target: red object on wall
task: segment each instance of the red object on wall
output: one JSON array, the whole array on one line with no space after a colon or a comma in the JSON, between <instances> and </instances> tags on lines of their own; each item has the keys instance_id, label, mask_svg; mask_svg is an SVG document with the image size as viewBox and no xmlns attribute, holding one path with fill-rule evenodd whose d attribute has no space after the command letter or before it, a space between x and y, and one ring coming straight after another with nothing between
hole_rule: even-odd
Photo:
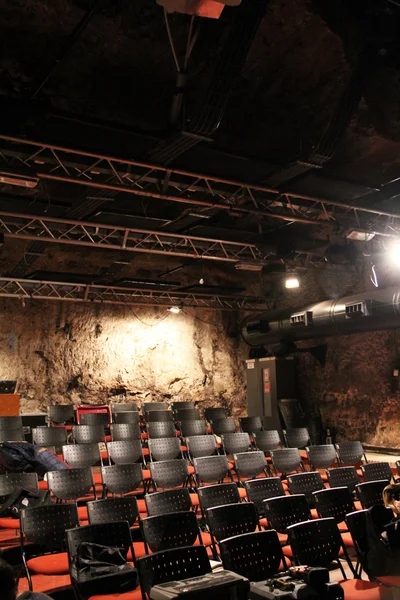
<instances>
[{"instance_id":1,"label":"red object on wall","mask_svg":"<svg viewBox=\"0 0 400 600\"><path fill-rule=\"evenodd\" d=\"M80 424L80 417L82 414L93 413L108 413L109 417L109 421L111 424L112 418L111 411L109 405L96 405L88 406L78 406L76 409L76 420L77 424Z\"/></svg>"},{"instance_id":2,"label":"red object on wall","mask_svg":"<svg viewBox=\"0 0 400 600\"><path fill-rule=\"evenodd\" d=\"M264 379L264 392L266 393L270 393L270 370L269 368L265 368L263 369Z\"/></svg>"},{"instance_id":3,"label":"red object on wall","mask_svg":"<svg viewBox=\"0 0 400 600\"><path fill-rule=\"evenodd\" d=\"M185 14L195 15L201 17L219 19L225 5L232 6L236 6L240 4L242 0L157 0L157 3L165 8L169 12L177 12Z\"/></svg>"}]
</instances>

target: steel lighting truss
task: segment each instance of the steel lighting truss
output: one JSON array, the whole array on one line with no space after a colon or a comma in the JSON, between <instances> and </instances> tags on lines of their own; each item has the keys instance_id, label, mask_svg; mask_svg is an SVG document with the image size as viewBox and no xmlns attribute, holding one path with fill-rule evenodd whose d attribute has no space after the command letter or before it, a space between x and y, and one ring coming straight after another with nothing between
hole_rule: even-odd
<instances>
[{"instance_id":1,"label":"steel lighting truss","mask_svg":"<svg viewBox=\"0 0 400 600\"><path fill-rule=\"evenodd\" d=\"M236 263L242 261L261 263L263 256L254 244L161 232L120 227L111 225L40 216L27 215L0 211L0 230L6 237L46 242L55 242L77 246L85 246L113 250L121 250L142 253L174 256Z\"/></svg>"},{"instance_id":2,"label":"steel lighting truss","mask_svg":"<svg viewBox=\"0 0 400 600\"><path fill-rule=\"evenodd\" d=\"M248 183L235 181L142 162L27 140L3 135L0 139L0 153L4 165L10 168L16 164L28 167L40 180L68 182L93 188L122 192L138 196L197 206L206 214L208 209L226 210L238 216L252 214L267 218L318 226L327 222L338 222L346 226L354 226L383 235L391 235L400 231L400 214L311 196Z\"/></svg>"},{"instance_id":3,"label":"steel lighting truss","mask_svg":"<svg viewBox=\"0 0 400 600\"><path fill-rule=\"evenodd\" d=\"M247 296L170 291L158 289L149 289L137 287L124 287L66 282L43 281L27 279L7 278L0 278L0 297L17 298L23 300L53 300L85 303L108 304L132 306L161 306L168 307L175 305L192 308L231 311L259 311L267 308L265 298Z\"/></svg>"}]
</instances>

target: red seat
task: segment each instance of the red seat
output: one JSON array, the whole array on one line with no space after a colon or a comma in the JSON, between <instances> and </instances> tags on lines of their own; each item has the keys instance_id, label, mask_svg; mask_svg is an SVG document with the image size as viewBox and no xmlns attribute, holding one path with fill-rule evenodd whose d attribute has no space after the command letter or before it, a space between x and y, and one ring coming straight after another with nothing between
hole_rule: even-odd
<instances>
[{"instance_id":1,"label":"red seat","mask_svg":"<svg viewBox=\"0 0 400 600\"><path fill-rule=\"evenodd\" d=\"M7 518L0 518L0 528L6 529L10 529L15 530L20 529L20 523L19 519L14 519L9 517Z\"/></svg>"},{"instance_id":2,"label":"red seat","mask_svg":"<svg viewBox=\"0 0 400 600\"><path fill-rule=\"evenodd\" d=\"M134 542L133 545L136 559L146 556L148 554L146 554L144 542ZM130 548L128 552L127 558L128 562L133 560L131 551Z\"/></svg>"},{"instance_id":3,"label":"red seat","mask_svg":"<svg viewBox=\"0 0 400 600\"><path fill-rule=\"evenodd\" d=\"M142 594L140 588L133 591L120 594L98 595L89 597L89 600L142 600Z\"/></svg>"},{"instance_id":4,"label":"red seat","mask_svg":"<svg viewBox=\"0 0 400 600\"><path fill-rule=\"evenodd\" d=\"M345 596L345 600L388 600L392 599L391 589L370 581L356 579L345 580L339 581L343 588Z\"/></svg>"},{"instance_id":5,"label":"red seat","mask_svg":"<svg viewBox=\"0 0 400 600\"><path fill-rule=\"evenodd\" d=\"M181 448L182 452L187 452L187 446L183 445L181 445Z\"/></svg>"},{"instance_id":6,"label":"red seat","mask_svg":"<svg viewBox=\"0 0 400 600\"><path fill-rule=\"evenodd\" d=\"M93 476L93 480L95 485L102 485L103 481L100 473L94 473Z\"/></svg>"},{"instance_id":7,"label":"red seat","mask_svg":"<svg viewBox=\"0 0 400 600\"><path fill-rule=\"evenodd\" d=\"M39 490L48 490L48 485L47 481L40 481L39 480L38 485Z\"/></svg>"},{"instance_id":8,"label":"red seat","mask_svg":"<svg viewBox=\"0 0 400 600\"><path fill-rule=\"evenodd\" d=\"M348 532L345 532L341 533L342 540L346 548L347 547L354 547L354 544L353 539L350 533Z\"/></svg>"},{"instance_id":9,"label":"red seat","mask_svg":"<svg viewBox=\"0 0 400 600\"><path fill-rule=\"evenodd\" d=\"M356 510L362 510L362 507L361 502L357 501L354 502L354 503Z\"/></svg>"},{"instance_id":10,"label":"red seat","mask_svg":"<svg viewBox=\"0 0 400 600\"><path fill-rule=\"evenodd\" d=\"M266 518L263 518L259 519L260 526L266 528L267 530L268 526L268 522Z\"/></svg>"},{"instance_id":11,"label":"red seat","mask_svg":"<svg viewBox=\"0 0 400 600\"><path fill-rule=\"evenodd\" d=\"M137 499L137 502L140 514L141 513L146 513L147 515L147 507L144 499Z\"/></svg>"},{"instance_id":12,"label":"red seat","mask_svg":"<svg viewBox=\"0 0 400 600\"><path fill-rule=\"evenodd\" d=\"M88 521L88 514L87 507L85 506L82 506L78 507L78 513L79 521Z\"/></svg>"},{"instance_id":13,"label":"red seat","mask_svg":"<svg viewBox=\"0 0 400 600\"><path fill-rule=\"evenodd\" d=\"M45 575L65 575L69 574L69 569L68 554L66 553L61 553L33 558L27 561L27 566L30 572Z\"/></svg>"},{"instance_id":14,"label":"red seat","mask_svg":"<svg viewBox=\"0 0 400 600\"><path fill-rule=\"evenodd\" d=\"M308 456L306 451L304 450L299 450L299 453L302 460L308 460Z\"/></svg>"},{"instance_id":15,"label":"red seat","mask_svg":"<svg viewBox=\"0 0 400 600\"><path fill-rule=\"evenodd\" d=\"M193 466L192 465L188 465L188 472L191 476L192 475L195 473L195 470Z\"/></svg>"},{"instance_id":16,"label":"red seat","mask_svg":"<svg viewBox=\"0 0 400 600\"><path fill-rule=\"evenodd\" d=\"M247 497L246 491L245 488L239 487L238 486L239 495L241 499L243 499Z\"/></svg>"},{"instance_id":17,"label":"red seat","mask_svg":"<svg viewBox=\"0 0 400 600\"><path fill-rule=\"evenodd\" d=\"M311 516L314 520L315 519L319 518L318 513L316 509L312 509L310 510Z\"/></svg>"},{"instance_id":18,"label":"red seat","mask_svg":"<svg viewBox=\"0 0 400 600\"><path fill-rule=\"evenodd\" d=\"M151 474L150 470L144 469L142 470L143 478L144 480L148 480L151 479Z\"/></svg>"},{"instance_id":19,"label":"red seat","mask_svg":"<svg viewBox=\"0 0 400 600\"><path fill-rule=\"evenodd\" d=\"M192 504L194 507L199 506L199 499L198 494L194 493L192 493L191 492L190 497Z\"/></svg>"},{"instance_id":20,"label":"red seat","mask_svg":"<svg viewBox=\"0 0 400 600\"><path fill-rule=\"evenodd\" d=\"M142 451L144 456L149 456L150 452L149 453L149 448L143 448Z\"/></svg>"}]
</instances>

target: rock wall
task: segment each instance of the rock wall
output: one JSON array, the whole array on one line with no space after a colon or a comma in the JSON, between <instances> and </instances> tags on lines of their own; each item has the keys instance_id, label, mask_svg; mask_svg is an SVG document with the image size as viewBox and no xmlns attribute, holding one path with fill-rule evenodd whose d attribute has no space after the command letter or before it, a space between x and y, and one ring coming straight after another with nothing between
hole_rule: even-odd
<instances>
[{"instance_id":1,"label":"rock wall","mask_svg":"<svg viewBox=\"0 0 400 600\"><path fill-rule=\"evenodd\" d=\"M25 306L18 302L0 299L0 379L17 379L22 397L21 403L23 412L42 410L49 403L70 402L75 403L103 403L110 399L119 400L197 400L206 405L217 402L233 407L234 412L240 412L245 395L243 360L246 356L246 349L230 331L238 329L234 316L211 311L196 312L188 310L177 315L167 312L165 308L136 308L132 310L128 307L71 304L52 302L27 302Z\"/></svg>"}]
</instances>

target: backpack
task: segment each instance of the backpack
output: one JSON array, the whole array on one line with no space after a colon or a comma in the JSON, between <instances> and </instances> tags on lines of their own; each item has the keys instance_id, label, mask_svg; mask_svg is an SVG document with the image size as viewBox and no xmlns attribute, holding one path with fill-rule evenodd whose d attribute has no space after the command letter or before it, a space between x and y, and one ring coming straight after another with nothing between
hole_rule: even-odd
<instances>
[{"instance_id":1,"label":"backpack","mask_svg":"<svg viewBox=\"0 0 400 600\"><path fill-rule=\"evenodd\" d=\"M36 492L29 491L21 488L16 488L8 497L5 502L1 507L0 512L0 517L11 517L15 519L19 519L20 511L25 508L34 508L51 504L50 490L40 490Z\"/></svg>"},{"instance_id":2,"label":"backpack","mask_svg":"<svg viewBox=\"0 0 400 600\"><path fill-rule=\"evenodd\" d=\"M87 597L98 594L120 594L134 590L138 584L137 570L126 562L126 558L123 555L120 548L106 546L99 544L87 542L83 542L79 544L76 553L72 560L71 571L71 578L80 596Z\"/></svg>"}]
</instances>

